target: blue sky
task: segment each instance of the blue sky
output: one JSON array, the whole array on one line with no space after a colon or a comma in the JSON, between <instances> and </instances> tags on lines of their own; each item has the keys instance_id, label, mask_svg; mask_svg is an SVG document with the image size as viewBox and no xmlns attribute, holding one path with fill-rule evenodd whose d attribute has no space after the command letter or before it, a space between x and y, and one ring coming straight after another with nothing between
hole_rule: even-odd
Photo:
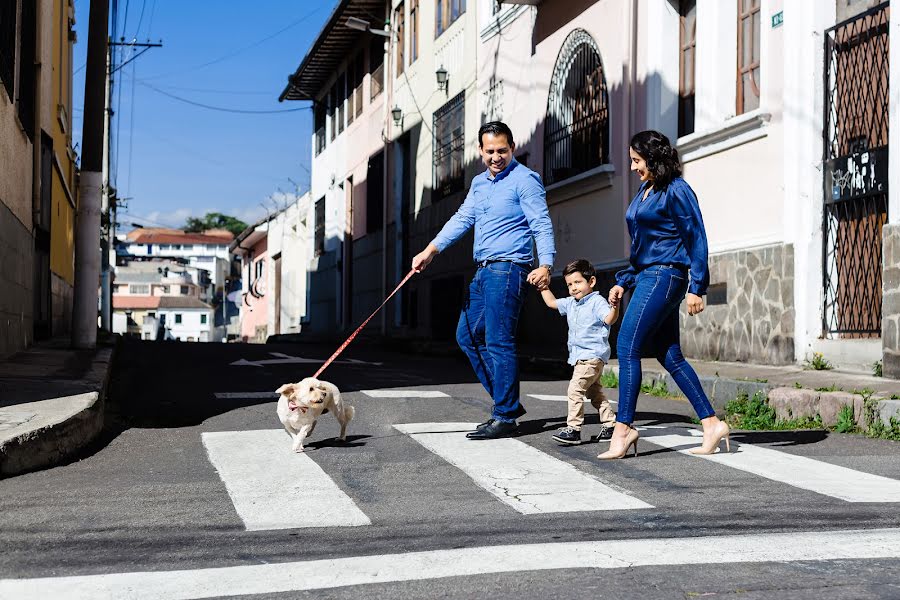
<instances>
[{"instance_id":1,"label":"blue sky","mask_svg":"<svg viewBox=\"0 0 900 600\"><path fill-rule=\"evenodd\" d=\"M127 40L162 42L163 47L149 50L116 73L113 107L116 112L113 120L115 185L121 198L130 198L118 217L125 231L131 224L181 226L186 217L217 211L252 222L290 198L299 184L301 193L307 189L309 177L311 114L309 110L269 114L243 114L198 107L181 100L227 109L255 111L281 111L305 107L308 103L276 101L290 74L295 70L336 4L334 0L227 2L164 0L118 0L119 34ZM80 143L83 111L84 69L87 48L89 0L76 0L75 86L73 119L75 144ZM126 48L120 62L140 50Z\"/></svg>"}]
</instances>

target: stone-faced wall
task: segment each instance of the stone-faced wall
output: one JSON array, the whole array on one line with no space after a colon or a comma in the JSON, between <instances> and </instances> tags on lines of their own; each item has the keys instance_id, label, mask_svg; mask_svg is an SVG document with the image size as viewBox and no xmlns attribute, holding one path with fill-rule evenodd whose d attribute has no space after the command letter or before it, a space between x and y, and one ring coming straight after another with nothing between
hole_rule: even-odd
<instances>
[{"instance_id":1,"label":"stone-faced wall","mask_svg":"<svg viewBox=\"0 0 900 600\"><path fill-rule=\"evenodd\" d=\"M882 258L883 262L882 289L882 334L883 356L883 376L893 378L900 378L900 225L887 225L883 226Z\"/></svg>"},{"instance_id":2,"label":"stone-faced wall","mask_svg":"<svg viewBox=\"0 0 900 600\"><path fill-rule=\"evenodd\" d=\"M32 251L34 243L30 233L21 222L4 203L0 201L0 358L8 356L26 348L33 342L33 255Z\"/></svg>"},{"instance_id":3,"label":"stone-faced wall","mask_svg":"<svg viewBox=\"0 0 900 600\"><path fill-rule=\"evenodd\" d=\"M726 303L709 305L710 295L706 296L707 308L700 315L689 317L683 304L681 311L682 348L686 356L708 360L736 361L769 364L790 364L794 362L794 263L793 246L789 244L779 244L760 248L710 255L709 260L711 285L726 284Z\"/></svg>"}]
</instances>

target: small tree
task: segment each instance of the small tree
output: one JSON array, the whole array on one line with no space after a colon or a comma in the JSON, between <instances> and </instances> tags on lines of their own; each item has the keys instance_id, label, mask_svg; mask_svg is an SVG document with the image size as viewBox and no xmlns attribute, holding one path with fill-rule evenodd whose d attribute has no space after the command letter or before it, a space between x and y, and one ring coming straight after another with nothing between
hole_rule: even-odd
<instances>
[{"instance_id":1,"label":"small tree","mask_svg":"<svg viewBox=\"0 0 900 600\"><path fill-rule=\"evenodd\" d=\"M249 226L242 221L234 217L215 212L209 212L201 218L192 217L188 217L183 228L185 232L194 233L198 233L212 229L224 229L236 236Z\"/></svg>"}]
</instances>

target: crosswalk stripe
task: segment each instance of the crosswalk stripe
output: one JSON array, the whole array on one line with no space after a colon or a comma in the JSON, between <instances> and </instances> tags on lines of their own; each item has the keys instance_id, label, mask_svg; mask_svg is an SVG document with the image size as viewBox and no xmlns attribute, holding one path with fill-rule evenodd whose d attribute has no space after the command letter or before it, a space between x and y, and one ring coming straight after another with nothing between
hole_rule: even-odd
<instances>
[{"instance_id":1,"label":"crosswalk stripe","mask_svg":"<svg viewBox=\"0 0 900 600\"><path fill-rule=\"evenodd\" d=\"M617 569L656 566L786 563L798 561L900 559L900 530L896 529L855 530L624 540L607 540L486 546L291 562L170 571L153 571L23 579L0 579L0 597L22 600L61 598L69 600L94 600L102 598L121 600L184 600L266 594L492 574L565 569Z\"/></svg>"},{"instance_id":2,"label":"crosswalk stripe","mask_svg":"<svg viewBox=\"0 0 900 600\"><path fill-rule=\"evenodd\" d=\"M520 513L525 514L653 508L649 504L611 487L568 464L515 439L508 438L493 440L473 441L466 438L465 433L474 429L475 424L463 423L412 423L393 426L465 473L477 484Z\"/></svg>"},{"instance_id":3,"label":"crosswalk stripe","mask_svg":"<svg viewBox=\"0 0 900 600\"><path fill-rule=\"evenodd\" d=\"M528 397L538 400L544 401L548 401L567 402L569 398L565 395L560 395L538 394L527 394ZM610 400L610 404L615 404L618 402L615 400Z\"/></svg>"},{"instance_id":4,"label":"crosswalk stripe","mask_svg":"<svg viewBox=\"0 0 900 600\"><path fill-rule=\"evenodd\" d=\"M361 390L361 393L374 398L449 398L448 394L435 390L404 390L381 389L377 390Z\"/></svg>"},{"instance_id":5,"label":"crosswalk stripe","mask_svg":"<svg viewBox=\"0 0 900 600\"><path fill-rule=\"evenodd\" d=\"M292 528L371 525L370 520L316 463L305 454L294 453L291 449L291 439L283 429L202 433L202 440L211 461L223 482L238 514L248 530L271 530Z\"/></svg>"},{"instance_id":6,"label":"crosswalk stripe","mask_svg":"<svg viewBox=\"0 0 900 600\"><path fill-rule=\"evenodd\" d=\"M695 455L711 461L796 487L850 502L900 502L900 481L867 473L801 456L740 442L736 450L733 445L731 453L722 452L711 455ZM672 449L690 456L689 449L698 446L702 435L699 431L680 428L639 428L643 439L653 444Z\"/></svg>"}]
</instances>

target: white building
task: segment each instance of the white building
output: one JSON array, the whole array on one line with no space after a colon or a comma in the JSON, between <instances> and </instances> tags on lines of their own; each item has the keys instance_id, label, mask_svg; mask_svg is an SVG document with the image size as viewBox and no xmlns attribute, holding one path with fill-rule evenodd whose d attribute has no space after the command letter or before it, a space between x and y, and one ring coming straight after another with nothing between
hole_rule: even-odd
<instances>
[{"instance_id":1,"label":"white building","mask_svg":"<svg viewBox=\"0 0 900 600\"><path fill-rule=\"evenodd\" d=\"M188 260L191 265L209 271L213 285L217 288L222 287L230 273L230 256L228 247L234 237L227 232L214 235L187 233L177 230L138 229L129 233L122 245L128 254L140 258L149 257L163 259L171 258Z\"/></svg>"},{"instance_id":2,"label":"white building","mask_svg":"<svg viewBox=\"0 0 900 600\"><path fill-rule=\"evenodd\" d=\"M630 135L646 128L666 133L681 152L686 178L698 193L710 243L711 285L704 314L682 320L684 349L693 357L779 364L796 363L819 351L835 364L863 368L883 358L885 374L900 375L900 220L900 193L887 187L900 152L888 152L897 127L899 87L900 60L890 60L889 39L900 27L887 4L868 0L659 0L623 1L567 0L461 1L342 0L283 92L282 99L314 100L312 189L315 255L310 280L312 329L327 332L350 328L375 307L407 270L410 255L423 247L457 208L471 179L479 170L476 127L489 120L507 121L516 136L518 160L542 175L556 232L558 270L573 258L588 257L600 270L600 289L609 289L615 271L626 265L629 247L623 212L638 187L626 159ZM452 339L464 287L473 269L469 237L440 256L424 275L415 277L382 325L392 335ZM564 325L548 318L538 299L528 298L519 335L523 346L564 342ZM358 31L361 20L376 31L389 21L386 36Z\"/></svg>"},{"instance_id":3,"label":"white building","mask_svg":"<svg viewBox=\"0 0 900 600\"><path fill-rule=\"evenodd\" d=\"M213 326L213 308L195 298L175 297L160 297L155 314L144 319L142 326L142 338L146 340L157 340L161 334L165 340L173 340L189 342L220 342L223 338L225 328Z\"/></svg>"}]
</instances>

